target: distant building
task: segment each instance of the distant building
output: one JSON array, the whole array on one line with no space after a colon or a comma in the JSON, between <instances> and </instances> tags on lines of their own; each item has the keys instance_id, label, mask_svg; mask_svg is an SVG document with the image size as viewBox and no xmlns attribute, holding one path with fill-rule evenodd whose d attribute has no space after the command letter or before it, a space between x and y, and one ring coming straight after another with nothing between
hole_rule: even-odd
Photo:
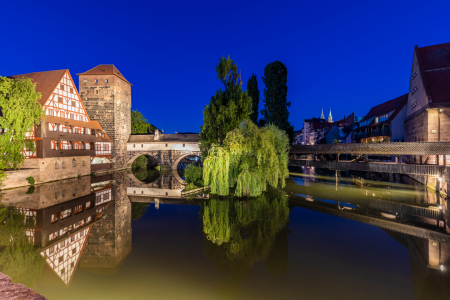
<instances>
[{"instance_id":1,"label":"distant building","mask_svg":"<svg viewBox=\"0 0 450 300\"><path fill-rule=\"evenodd\" d=\"M357 123L357 127L352 132L352 142L359 143L387 142L402 141L404 140L404 123L406 111L406 106L408 95L406 94L397 98L390 100L371 108L368 114L362 120Z\"/></svg>"}]
</instances>

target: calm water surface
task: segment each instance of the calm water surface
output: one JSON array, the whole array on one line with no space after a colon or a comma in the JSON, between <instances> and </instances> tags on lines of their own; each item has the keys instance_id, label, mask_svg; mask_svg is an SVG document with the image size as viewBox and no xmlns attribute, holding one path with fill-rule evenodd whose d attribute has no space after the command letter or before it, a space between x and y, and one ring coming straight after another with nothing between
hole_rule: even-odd
<instances>
[{"instance_id":1,"label":"calm water surface","mask_svg":"<svg viewBox=\"0 0 450 300\"><path fill-rule=\"evenodd\" d=\"M446 231L447 202L431 191L426 190L403 175L344 173L337 183L334 171L296 169L283 190L271 190L258 198L246 199L208 197L188 201L180 198L179 185L173 175L165 174L151 182L140 182L133 174L121 173L99 177L86 177L39 186L33 191L27 188L4 191L1 196L3 225L0 236L0 270L50 299L450 299L450 249ZM438 211L438 222L416 208L425 208L429 212ZM142 177L155 178L153 173Z\"/></svg>"}]
</instances>

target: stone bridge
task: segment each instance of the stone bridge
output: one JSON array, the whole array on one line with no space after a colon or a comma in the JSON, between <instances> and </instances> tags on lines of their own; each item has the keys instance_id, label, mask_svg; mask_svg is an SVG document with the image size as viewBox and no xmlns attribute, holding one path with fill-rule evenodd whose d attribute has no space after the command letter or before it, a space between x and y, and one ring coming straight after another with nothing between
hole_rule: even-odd
<instances>
[{"instance_id":1,"label":"stone bridge","mask_svg":"<svg viewBox=\"0 0 450 300\"><path fill-rule=\"evenodd\" d=\"M161 134L156 130L155 134L131 135L127 143L127 167L131 167L132 163L141 155L148 155L154 158L158 165L162 166L166 169L172 169L172 177L180 183L184 183L184 182L177 172L177 165L185 157L194 155L196 156L200 156L199 142L199 135L191 133ZM162 181L163 177L160 178ZM153 183L157 184L156 181Z\"/></svg>"}]
</instances>

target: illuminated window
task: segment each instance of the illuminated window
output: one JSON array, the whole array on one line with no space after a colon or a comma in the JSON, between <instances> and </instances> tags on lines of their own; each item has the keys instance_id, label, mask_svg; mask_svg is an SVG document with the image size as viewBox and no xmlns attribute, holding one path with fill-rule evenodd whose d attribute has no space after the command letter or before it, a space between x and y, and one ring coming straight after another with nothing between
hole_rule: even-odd
<instances>
[{"instance_id":1,"label":"illuminated window","mask_svg":"<svg viewBox=\"0 0 450 300\"><path fill-rule=\"evenodd\" d=\"M84 80L84 83L87 83L87 80Z\"/></svg>"},{"instance_id":2,"label":"illuminated window","mask_svg":"<svg viewBox=\"0 0 450 300\"><path fill-rule=\"evenodd\" d=\"M65 113L61 111L60 113L60 117L63 118L65 118Z\"/></svg>"},{"instance_id":3,"label":"illuminated window","mask_svg":"<svg viewBox=\"0 0 450 300\"><path fill-rule=\"evenodd\" d=\"M48 115L53 116L54 114L54 110L53 109L49 109L48 111Z\"/></svg>"}]
</instances>

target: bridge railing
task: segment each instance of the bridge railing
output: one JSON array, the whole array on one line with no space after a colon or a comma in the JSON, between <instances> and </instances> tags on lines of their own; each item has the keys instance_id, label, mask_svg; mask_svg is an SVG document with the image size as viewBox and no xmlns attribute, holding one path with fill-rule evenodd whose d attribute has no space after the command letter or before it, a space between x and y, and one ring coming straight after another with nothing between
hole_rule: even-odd
<instances>
[{"instance_id":1,"label":"bridge railing","mask_svg":"<svg viewBox=\"0 0 450 300\"><path fill-rule=\"evenodd\" d=\"M394 143L362 143L340 144L328 144L306 145L292 145L290 149L290 154L301 154L305 155L312 154L347 154L362 155L366 154L373 155L419 155L423 156L428 155L450 155L450 142L398 142Z\"/></svg>"}]
</instances>

